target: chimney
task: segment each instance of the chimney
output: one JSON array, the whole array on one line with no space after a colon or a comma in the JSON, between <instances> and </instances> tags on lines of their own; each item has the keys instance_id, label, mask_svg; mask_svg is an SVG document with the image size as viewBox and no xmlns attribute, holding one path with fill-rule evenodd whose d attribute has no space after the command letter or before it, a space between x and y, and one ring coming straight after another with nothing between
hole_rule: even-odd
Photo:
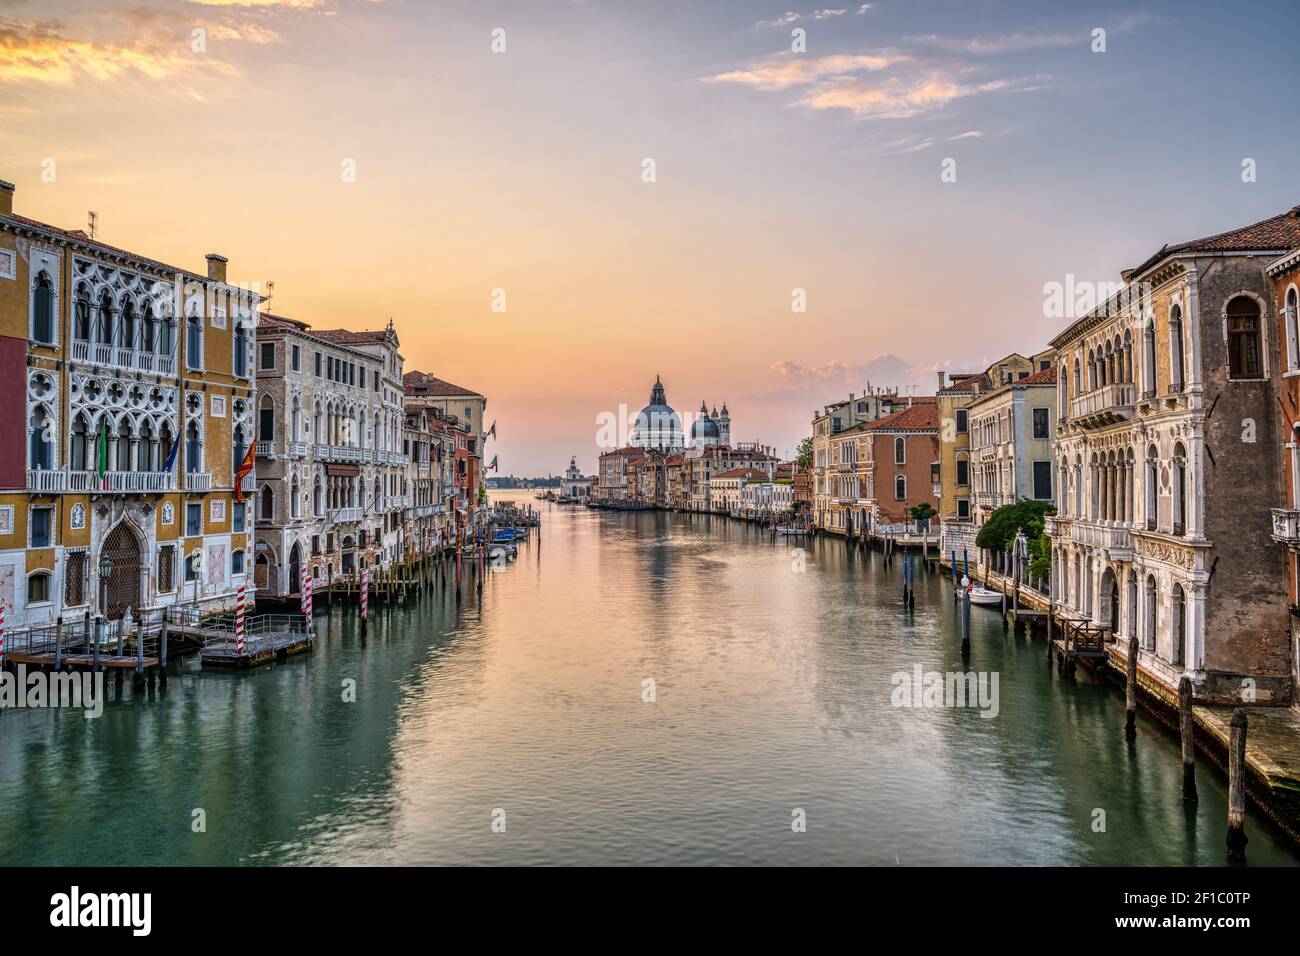
<instances>
[{"instance_id":1,"label":"chimney","mask_svg":"<svg viewBox=\"0 0 1300 956\"><path fill-rule=\"evenodd\" d=\"M946 373L943 369L937 371L938 382L938 386L940 389L944 388L946 383L945 380Z\"/></svg>"},{"instance_id":2,"label":"chimney","mask_svg":"<svg viewBox=\"0 0 1300 956\"><path fill-rule=\"evenodd\" d=\"M207 275L210 280L224 284L227 280L227 264L228 260L224 257L215 253L210 253L205 256L207 263Z\"/></svg>"},{"instance_id":3,"label":"chimney","mask_svg":"<svg viewBox=\"0 0 1300 956\"><path fill-rule=\"evenodd\" d=\"M13 198L15 187L12 183L0 180L0 215L13 215Z\"/></svg>"}]
</instances>

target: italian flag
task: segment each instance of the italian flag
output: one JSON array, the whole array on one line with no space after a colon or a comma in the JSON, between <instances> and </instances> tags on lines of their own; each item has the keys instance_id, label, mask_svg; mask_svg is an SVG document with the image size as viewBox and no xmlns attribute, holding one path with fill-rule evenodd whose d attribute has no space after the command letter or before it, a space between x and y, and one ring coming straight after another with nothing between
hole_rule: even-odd
<instances>
[{"instance_id":1,"label":"italian flag","mask_svg":"<svg viewBox=\"0 0 1300 956\"><path fill-rule=\"evenodd\" d=\"M107 490L108 450L108 439L106 418L102 418L96 444L96 473L103 489Z\"/></svg>"}]
</instances>

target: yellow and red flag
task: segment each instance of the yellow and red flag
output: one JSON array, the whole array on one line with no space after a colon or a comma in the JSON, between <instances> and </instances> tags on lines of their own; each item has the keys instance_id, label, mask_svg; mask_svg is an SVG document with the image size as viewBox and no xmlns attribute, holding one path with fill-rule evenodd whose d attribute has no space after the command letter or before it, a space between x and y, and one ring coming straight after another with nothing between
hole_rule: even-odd
<instances>
[{"instance_id":1,"label":"yellow and red flag","mask_svg":"<svg viewBox=\"0 0 1300 956\"><path fill-rule=\"evenodd\" d=\"M242 460L236 471L234 478L234 499L236 503L244 502L243 478L252 472L254 467L256 443L250 443Z\"/></svg>"}]
</instances>

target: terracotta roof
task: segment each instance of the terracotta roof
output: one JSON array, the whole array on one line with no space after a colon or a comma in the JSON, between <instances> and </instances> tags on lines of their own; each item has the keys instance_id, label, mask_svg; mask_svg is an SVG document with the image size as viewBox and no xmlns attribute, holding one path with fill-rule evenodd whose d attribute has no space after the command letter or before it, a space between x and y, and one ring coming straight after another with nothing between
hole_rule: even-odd
<instances>
[{"instance_id":1,"label":"terracotta roof","mask_svg":"<svg viewBox=\"0 0 1300 956\"><path fill-rule=\"evenodd\" d=\"M1166 245L1133 270L1133 275L1139 275L1167 256L1189 252L1231 252L1235 251L1288 250L1300 244L1300 206L1295 206L1285 212L1246 226L1171 246Z\"/></svg>"},{"instance_id":2,"label":"terracotta roof","mask_svg":"<svg viewBox=\"0 0 1300 956\"><path fill-rule=\"evenodd\" d=\"M410 371L403 376L403 384L409 392L438 397L454 397L458 396L475 397L482 397L481 393L459 386L420 371Z\"/></svg>"},{"instance_id":3,"label":"terracotta roof","mask_svg":"<svg viewBox=\"0 0 1300 956\"><path fill-rule=\"evenodd\" d=\"M939 389L939 394L960 393L966 393L980 390L986 386L988 380L985 374L981 372L959 376L949 385Z\"/></svg>"},{"instance_id":4,"label":"terracotta roof","mask_svg":"<svg viewBox=\"0 0 1300 956\"><path fill-rule=\"evenodd\" d=\"M712 476L713 479L726 478L747 477L745 478L758 477L766 478L766 472L752 467L743 467L728 470Z\"/></svg>"},{"instance_id":5,"label":"terracotta roof","mask_svg":"<svg viewBox=\"0 0 1300 956\"><path fill-rule=\"evenodd\" d=\"M1057 380L1057 373L1055 365L1049 365L1049 367L1010 384L1014 386L1027 385L1055 385Z\"/></svg>"},{"instance_id":6,"label":"terracotta roof","mask_svg":"<svg viewBox=\"0 0 1300 956\"><path fill-rule=\"evenodd\" d=\"M262 311L258 316L258 327L280 328L290 330L305 332L309 332L310 327L307 323L285 317L275 315Z\"/></svg>"},{"instance_id":7,"label":"terracotta roof","mask_svg":"<svg viewBox=\"0 0 1300 956\"><path fill-rule=\"evenodd\" d=\"M863 431L938 431L938 408L934 403L919 403L872 422L864 423Z\"/></svg>"},{"instance_id":8,"label":"terracotta roof","mask_svg":"<svg viewBox=\"0 0 1300 956\"><path fill-rule=\"evenodd\" d=\"M346 345L365 344L382 344L387 340L388 330L353 331L342 329L334 329L332 330L316 330L312 334L329 342Z\"/></svg>"}]
</instances>

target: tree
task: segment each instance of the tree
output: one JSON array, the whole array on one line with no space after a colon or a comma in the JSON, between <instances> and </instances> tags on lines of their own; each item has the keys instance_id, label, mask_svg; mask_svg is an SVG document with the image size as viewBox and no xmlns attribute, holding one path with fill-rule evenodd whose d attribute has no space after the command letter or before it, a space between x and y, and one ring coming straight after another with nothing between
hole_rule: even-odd
<instances>
[{"instance_id":1,"label":"tree","mask_svg":"<svg viewBox=\"0 0 1300 956\"><path fill-rule=\"evenodd\" d=\"M1018 535L1023 532L1027 539L1029 562L1027 570L1030 575L1041 578L1046 577L1050 570L1051 558L1050 540L1045 534L1045 517L1056 512L1054 504L1049 501L1023 499L1017 502L997 508L981 528L976 538L976 544L980 549L1010 551Z\"/></svg>"},{"instance_id":2,"label":"tree","mask_svg":"<svg viewBox=\"0 0 1300 956\"><path fill-rule=\"evenodd\" d=\"M813 440L810 436L802 439L799 443L796 450L796 459L798 466L802 469L807 470L812 466L813 454Z\"/></svg>"},{"instance_id":3,"label":"tree","mask_svg":"<svg viewBox=\"0 0 1300 956\"><path fill-rule=\"evenodd\" d=\"M930 519L936 515L936 510L928 503L923 503L910 507L910 514L914 521L918 522L918 527L923 526L928 529Z\"/></svg>"}]
</instances>

